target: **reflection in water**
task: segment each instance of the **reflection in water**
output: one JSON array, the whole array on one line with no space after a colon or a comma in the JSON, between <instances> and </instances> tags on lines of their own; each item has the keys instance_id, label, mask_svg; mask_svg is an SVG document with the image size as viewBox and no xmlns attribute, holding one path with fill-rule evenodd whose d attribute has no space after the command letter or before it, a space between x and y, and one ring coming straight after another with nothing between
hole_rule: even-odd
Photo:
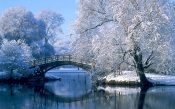
<instances>
[{"instance_id":1,"label":"reflection in water","mask_svg":"<svg viewBox=\"0 0 175 109\"><path fill-rule=\"evenodd\" d=\"M108 87L110 86L102 87L98 87L97 90L91 90L90 78L85 74L80 74L78 75L74 75L70 78L66 77L59 81L48 82L44 84L32 83L34 84L23 84L25 85L17 84L12 85L4 84L0 84L0 109L138 109L174 109L175 107L175 87L152 87L148 89L141 89L138 87Z\"/></svg>"},{"instance_id":2,"label":"reflection in water","mask_svg":"<svg viewBox=\"0 0 175 109\"><path fill-rule=\"evenodd\" d=\"M141 87L141 89L138 103L138 109L143 109L144 101L145 101L145 97L147 92L150 87Z\"/></svg>"},{"instance_id":3,"label":"reflection in water","mask_svg":"<svg viewBox=\"0 0 175 109\"><path fill-rule=\"evenodd\" d=\"M144 104L144 108L148 109L152 108L153 109L175 109L175 102L174 104L175 98L175 88L174 86L170 86L168 87L152 87L148 90L146 95Z\"/></svg>"},{"instance_id":4,"label":"reflection in water","mask_svg":"<svg viewBox=\"0 0 175 109\"><path fill-rule=\"evenodd\" d=\"M67 101L74 100L74 101L77 100L84 98L83 97L88 95L88 94L91 90L92 86L89 75L83 73L82 75L81 73L76 75L74 74L71 78L67 79L69 78L64 79L64 78L59 81L55 81L49 82L45 84L45 89L55 95L55 97L60 98L65 102L65 100L69 100Z\"/></svg>"}]
</instances>

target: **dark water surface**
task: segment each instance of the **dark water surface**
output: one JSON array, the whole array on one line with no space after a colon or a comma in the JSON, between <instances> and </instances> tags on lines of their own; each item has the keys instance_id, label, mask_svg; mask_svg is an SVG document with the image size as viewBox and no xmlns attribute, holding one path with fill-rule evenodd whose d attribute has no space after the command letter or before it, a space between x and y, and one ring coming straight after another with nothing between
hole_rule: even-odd
<instances>
[{"instance_id":1,"label":"dark water surface","mask_svg":"<svg viewBox=\"0 0 175 109\"><path fill-rule=\"evenodd\" d=\"M154 87L147 89L142 89L138 87L108 87L110 86L102 87L92 87L90 78L88 74L80 72L79 73L63 72L56 73L54 72L50 72L50 74L55 74L57 76L61 77L61 81L52 81L44 83L19 84L11 84L13 85L5 84L0 83L0 109L143 109L175 109L175 87Z\"/></svg>"}]
</instances>

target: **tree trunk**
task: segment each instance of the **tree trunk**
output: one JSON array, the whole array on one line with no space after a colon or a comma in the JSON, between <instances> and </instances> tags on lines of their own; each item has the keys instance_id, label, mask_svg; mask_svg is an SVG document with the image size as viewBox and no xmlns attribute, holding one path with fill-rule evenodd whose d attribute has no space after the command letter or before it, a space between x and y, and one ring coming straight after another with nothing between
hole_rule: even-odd
<instances>
[{"instance_id":1,"label":"tree trunk","mask_svg":"<svg viewBox=\"0 0 175 109\"><path fill-rule=\"evenodd\" d=\"M148 81L144 73L144 69L143 71L142 68L137 68L137 74L139 75L140 81L141 86L153 86L153 83L149 81Z\"/></svg>"},{"instance_id":2,"label":"tree trunk","mask_svg":"<svg viewBox=\"0 0 175 109\"><path fill-rule=\"evenodd\" d=\"M142 53L140 49L137 45L137 43L134 48L134 50L132 54L132 55L134 59L136 71L139 76L140 80L141 86L153 86L153 83L147 80L147 79L144 73L144 67L142 61Z\"/></svg>"}]
</instances>

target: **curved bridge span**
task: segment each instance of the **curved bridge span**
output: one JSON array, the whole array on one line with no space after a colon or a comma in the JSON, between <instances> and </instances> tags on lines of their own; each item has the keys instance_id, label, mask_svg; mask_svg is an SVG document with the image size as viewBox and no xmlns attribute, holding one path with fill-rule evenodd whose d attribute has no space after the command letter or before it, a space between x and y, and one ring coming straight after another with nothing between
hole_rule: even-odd
<instances>
[{"instance_id":1,"label":"curved bridge span","mask_svg":"<svg viewBox=\"0 0 175 109\"><path fill-rule=\"evenodd\" d=\"M45 73L50 70L56 67L66 65L72 65L82 68L86 70L90 70L95 68L95 61L92 59L82 59L78 58L75 56L69 55L70 54L66 55L55 55L50 57L34 60L29 62L30 64L30 68L34 68L38 67L37 68L35 71L35 76L38 75L36 76L42 75L40 76L44 76Z\"/></svg>"}]
</instances>

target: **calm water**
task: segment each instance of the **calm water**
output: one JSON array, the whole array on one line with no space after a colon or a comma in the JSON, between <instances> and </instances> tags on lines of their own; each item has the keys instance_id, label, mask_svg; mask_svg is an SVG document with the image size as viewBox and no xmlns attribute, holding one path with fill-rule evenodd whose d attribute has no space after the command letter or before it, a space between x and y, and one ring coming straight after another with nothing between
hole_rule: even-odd
<instances>
[{"instance_id":1,"label":"calm water","mask_svg":"<svg viewBox=\"0 0 175 109\"><path fill-rule=\"evenodd\" d=\"M15 84L11 85L5 84L0 84L0 109L137 109L141 108L146 109L175 109L175 87L154 87L147 89L141 89L138 87L108 87L110 86L102 87L92 87L89 75L86 73L70 73L72 72L64 73L56 73L54 72L49 74L54 74L62 78L60 81L54 81L41 84L37 83L26 84L20 85L22 84Z\"/></svg>"}]
</instances>

